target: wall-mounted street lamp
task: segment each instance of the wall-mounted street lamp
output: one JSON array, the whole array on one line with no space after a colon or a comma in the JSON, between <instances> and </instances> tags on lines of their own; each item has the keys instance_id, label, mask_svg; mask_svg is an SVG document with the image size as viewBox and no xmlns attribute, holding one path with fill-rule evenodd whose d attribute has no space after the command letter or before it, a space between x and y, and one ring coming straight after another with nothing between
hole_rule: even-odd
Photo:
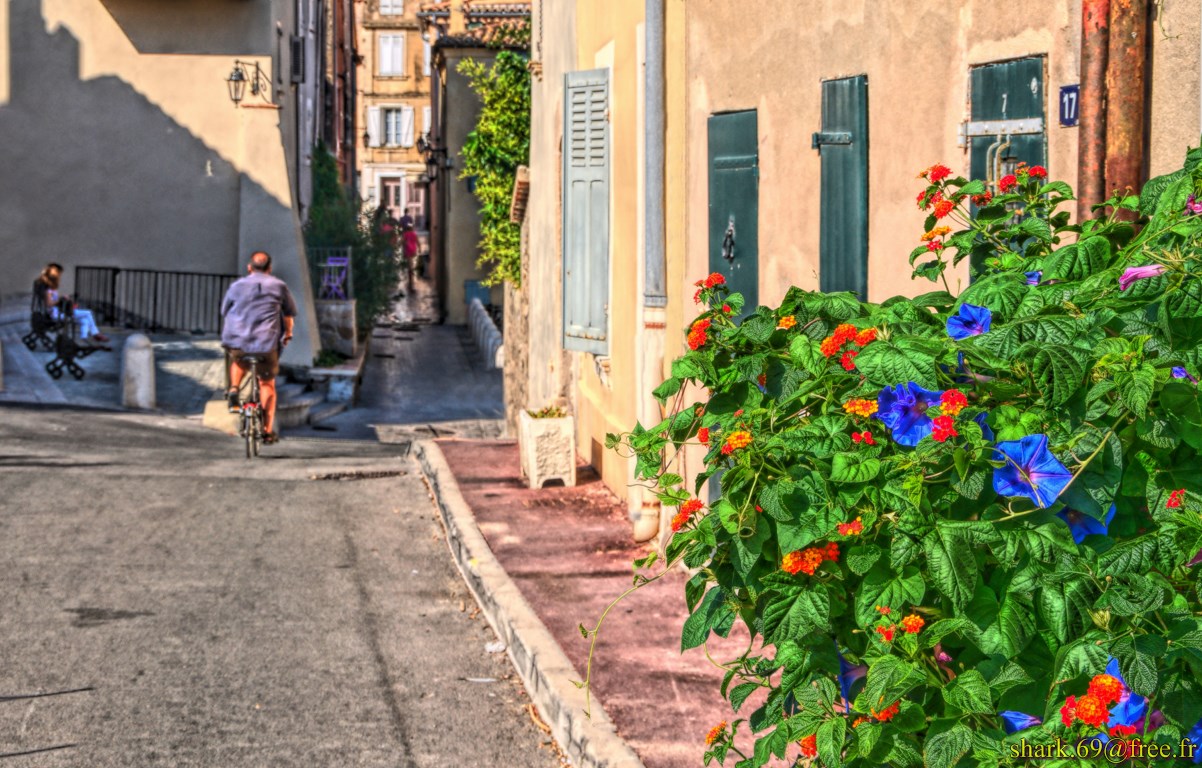
<instances>
[{"instance_id":1,"label":"wall-mounted street lamp","mask_svg":"<svg viewBox=\"0 0 1202 768\"><path fill-rule=\"evenodd\" d=\"M417 142L417 150L424 157L427 170L426 175L428 181L434 181L438 175L438 169L446 163L447 151L446 147L437 147L432 144L428 133L422 135Z\"/></svg>"},{"instance_id":2,"label":"wall-mounted street lamp","mask_svg":"<svg viewBox=\"0 0 1202 768\"><path fill-rule=\"evenodd\" d=\"M235 59L233 72L226 78L230 99L236 106L243 100L248 82L251 94L260 96L265 102L272 103L268 95L271 89L270 82L261 69L257 62L245 62Z\"/></svg>"}]
</instances>

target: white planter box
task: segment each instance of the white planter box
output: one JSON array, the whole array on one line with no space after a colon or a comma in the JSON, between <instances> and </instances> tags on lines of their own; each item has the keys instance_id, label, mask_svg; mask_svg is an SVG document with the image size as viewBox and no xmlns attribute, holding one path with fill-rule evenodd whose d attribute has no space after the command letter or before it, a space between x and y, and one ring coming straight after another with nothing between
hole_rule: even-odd
<instances>
[{"instance_id":1,"label":"white planter box","mask_svg":"<svg viewBox=\"0 0 1202 768\"><path fill-rule=\"evenodd\" d=\"M567 486L574 486L576 482L576 461L573 420L570 416L558 418L534 418L524 408L519 414L519 441L521 473L530 488L541 488L547 480L559 479Z\"/></svg>"}]
</instances>

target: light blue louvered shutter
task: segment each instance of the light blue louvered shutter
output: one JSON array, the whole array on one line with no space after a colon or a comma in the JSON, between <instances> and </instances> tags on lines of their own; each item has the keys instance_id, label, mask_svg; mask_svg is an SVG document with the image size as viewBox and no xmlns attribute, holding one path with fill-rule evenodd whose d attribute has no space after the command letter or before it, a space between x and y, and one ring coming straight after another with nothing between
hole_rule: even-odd
<instances>
[{"instance_id":1,"label":"light blue louvered shutter","mask_svg":"<svg viewBox=\"0 0 1202 768\"><path fill-rule=\"evenodd\" d=\"M609 182L608 69L581 71L565 74L565 102L563 224L564 349L604 354L608 351L609 259Z\"/></svg>"}]
</instances>

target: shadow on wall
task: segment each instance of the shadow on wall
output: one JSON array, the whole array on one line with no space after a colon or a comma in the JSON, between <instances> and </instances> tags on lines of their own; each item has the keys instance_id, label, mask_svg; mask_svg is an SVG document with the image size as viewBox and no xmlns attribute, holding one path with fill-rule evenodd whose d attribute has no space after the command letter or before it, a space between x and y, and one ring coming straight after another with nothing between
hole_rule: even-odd
<instances>
[{"instance_id":1,"label":"shadow on wall","mask_svg":"<svg viewBox=\"0 0 1202 768\"><path fill-rule=\"evenodd\" d=\"M117 76L79 80L79 43L65 28L48 34L37 2L10 3L11 101L0 105L0 198L0 228L4 241L0 269L13 287L30 285L46 261L64 263L68 279L80 265L240 274L246 256L238 254L240 196L249 192L264 200L271 197L211 148ZM177 35L187 36L187 27L173 27ZM239 0L240 5L261 6Z\"/></svg>"},{"instance_id":2,"label":"shadow on wall","mask_svg":"<svg viewBox=\"0 0 1202 768\"><path fill-rule=\"evenodd\" d=\"M139 53L245 56L268 56L273 53L264 43L263 31L273 28L270 2L249 2L245 0L171 0L170 4L159 0L101 0L102 5L117 23ZM163 23L164 8L168 7L172 22L169 26Z\"/></svg>"}]
</instances>

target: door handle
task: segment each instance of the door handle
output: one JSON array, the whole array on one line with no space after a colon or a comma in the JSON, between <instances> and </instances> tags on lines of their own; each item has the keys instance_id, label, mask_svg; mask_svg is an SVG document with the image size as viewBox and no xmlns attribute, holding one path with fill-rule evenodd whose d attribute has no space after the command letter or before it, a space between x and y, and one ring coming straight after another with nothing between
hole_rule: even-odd
<instances>
[{"instance_id":1,"label":"door handle","mask_svg":"<svg viewBox=\"0 0 1202 768\"><path fill-rule=\"evenodd\" d=\"M722 257L732 264L735 257L735 235L734 216L730 215L729 222L723 239L722 248Z\"/></svg>"}]
</instances>

